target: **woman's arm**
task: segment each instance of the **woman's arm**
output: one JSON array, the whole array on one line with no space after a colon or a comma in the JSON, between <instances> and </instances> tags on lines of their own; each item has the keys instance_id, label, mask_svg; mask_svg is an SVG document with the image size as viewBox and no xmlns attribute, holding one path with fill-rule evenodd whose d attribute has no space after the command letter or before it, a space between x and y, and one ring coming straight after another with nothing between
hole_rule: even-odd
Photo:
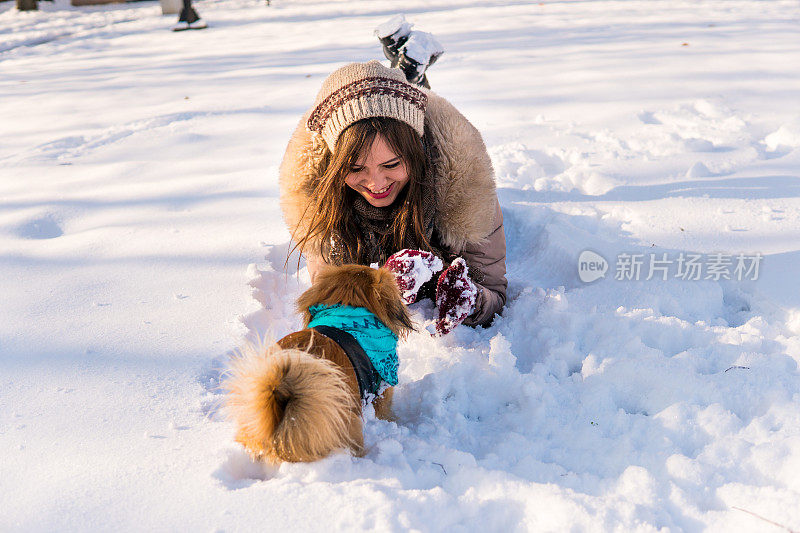
<instances>
[{"instance_id":1,"label":"woman's arm","mask_svg":"<svg viewBox=\"0 0 800 533\"><path fill-rule=\"evenodd\" d=\"M482 270L484 280L479 284L475 284L479 291L474 312L464 320L464 324L470 326L488 326L495 314L499 314L506 301L507 282L506 277L506 245L502 212L496 199L496 226L485 242L476 245L468 244L461 254L469 266Z\"/></svg>"}]
</instances>

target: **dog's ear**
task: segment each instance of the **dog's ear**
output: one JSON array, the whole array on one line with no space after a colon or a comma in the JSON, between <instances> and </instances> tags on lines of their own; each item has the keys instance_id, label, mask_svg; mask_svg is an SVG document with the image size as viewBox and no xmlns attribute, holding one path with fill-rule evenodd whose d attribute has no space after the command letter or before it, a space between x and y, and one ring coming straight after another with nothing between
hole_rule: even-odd
<instances>
[{"instance_id":1,"label":"dog's ear","mask_svg":"<svg viewBox=\"0 0 800 533\"><path fill-rule=\"evenodd\" d=\"M357 307L369 307L368 303L372 277L370 273L371 268L358 265L344 265L338 266L326 265L318 272L314 284L299 297L296 303L298 311L303 315L306 327L312 318L309 310L310 306L321 304L328 305L343 305Z\"/></svg>"},{"instance_id":2,"label":"dog's ear","mask_svg":"<svg viewBox=\"0 0 800 533\"><path fill-rule=\"evenodd\" d=\"M303 293L299 297L296 302L296 309L303 315L304 327L307 327L312 318L308 307L326 302L330 295L332 284L330 278L329 266L324 266L318 273L314 284Z\"/></svg>"},{"instance_id":3,"label":"dog's ear","mask_svg":"<svg viewBox=\"0 0 800 533\"><path fill-rule=\"evenodd\" d=\"M386 269L373 269L373 285L374 303L370 309L381 321L399 337L403 337L415 329L407 309L401 298L394 274Z\"/></svg>"},{"instance_id":4,"label":"dog's ear","mask_svg":"<svg viewBox=\"0 0 800 533\"><path fill-rule=\"evenodd\" d=\"M397 336L402 338L408 335L409 332L416 330L405 305L402 301L398 299L386 306L387 316L384 322Z\"/></svg>"}]
</instances>

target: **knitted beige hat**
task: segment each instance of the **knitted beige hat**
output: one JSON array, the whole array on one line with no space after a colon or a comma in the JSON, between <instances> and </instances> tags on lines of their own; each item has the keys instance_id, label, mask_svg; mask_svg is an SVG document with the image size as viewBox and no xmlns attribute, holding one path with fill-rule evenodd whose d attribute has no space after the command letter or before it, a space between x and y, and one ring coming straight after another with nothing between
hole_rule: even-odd
<instances>
[{"instance_id":1,"label":"knitted beige hat","mask_svg":"<svg viewBox=\"0 0 800 533\"><path fill-rule=\"evenodd\" d=\"M326 78L316 98L313 110L309 116L307 123L309 130L320 133L331 151L334 151L335 142L342 131L357 120L373 117L390 117L406 123L413 128L422 136L424 132L424 120L427 97L423 91L407 82L404 74L401 70L384 67L377 59L366 63L351 63L335 71Z\"/></svg>"}]
</instances>

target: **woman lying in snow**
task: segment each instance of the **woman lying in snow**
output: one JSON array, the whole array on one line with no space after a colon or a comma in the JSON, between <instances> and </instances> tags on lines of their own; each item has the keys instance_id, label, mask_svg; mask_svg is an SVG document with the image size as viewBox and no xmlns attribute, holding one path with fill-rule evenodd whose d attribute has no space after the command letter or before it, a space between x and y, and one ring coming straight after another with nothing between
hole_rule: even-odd
<instances>
[{"instance_id":1,"label":"woman lying in snow","mask_svg":"<svg viewBox=\"0 0 800 533\"><path fill-rule=\"evenodd\" d=\"M480 133L445 99L422 87L409 82L403 70L383 67L378 61L349 64L332 73L324 82L313 106L302 118L287 147L280 170L281 204L285 219L301 252L305 255L312 282L323 263L382 264L394 272L408 304L423 297L434 297L438 309L437 332L444 335L461 322L469 326L488 325L502 308L506 300L505 257L506 248L502 214L496 194L492 166ZM415 69L416 81L424 81L424 69Z\"/></svg>"}]
</instances>

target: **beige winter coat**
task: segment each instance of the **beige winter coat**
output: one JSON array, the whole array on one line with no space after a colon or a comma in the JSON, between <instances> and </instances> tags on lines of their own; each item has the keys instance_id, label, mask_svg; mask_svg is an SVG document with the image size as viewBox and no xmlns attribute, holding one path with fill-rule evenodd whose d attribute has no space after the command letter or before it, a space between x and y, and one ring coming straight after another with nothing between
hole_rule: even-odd
<instances>
[{"instance_id":1,"label":"beige winter coat","mask_svg":"<svg viewBox=\"0 0 800 533\"><path fill-rule=\"evenodd\" d=\"M469 325L486 325L499 312L505 303L507 282L505 265L506 247L502 215L496 195L493 169L483 141L477 129L445 99L427 90L428 100L425 121L432 134L441 157L435 173L435 187L437 206L434 220L442 245L455 254L464 258L470 268L480 270L482 278L479 284L480 292L475 312L463 323ZM324 144L322 137L311 133L306 126L307 112L290 139L280 169L281 206L287 226L296 235L304 234L307 221L302 218L312 192L307 184L312 179L321 175L320 160ZM318 256L306 257L312 281L322 261Z\"/></svg>"}]
</instances>

